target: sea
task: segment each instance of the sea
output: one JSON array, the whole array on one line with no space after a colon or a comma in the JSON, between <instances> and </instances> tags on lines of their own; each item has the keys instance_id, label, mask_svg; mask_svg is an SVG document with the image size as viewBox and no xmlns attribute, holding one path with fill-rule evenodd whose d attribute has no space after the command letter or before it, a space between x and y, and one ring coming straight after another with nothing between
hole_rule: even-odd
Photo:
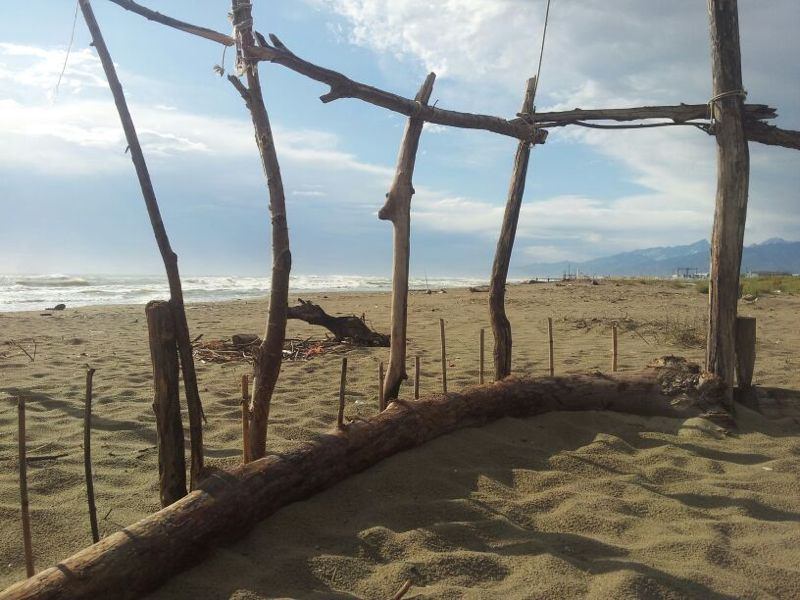
<instances>
[{"instance_id":1,"label":"sea","mask_svg":"<svg viewBox=\"0 0 800 600\"><path fill-rule=\"evenodd\" d=\"M86 275L49 274L45 275L0 275L0 312L21 311L40 311L62 303L69 307L99 305L144 304L154 299L166 299L169 295L165 276ZM184 276L182 280L184 299L186 303L263 298L269 293L271 279L255 277L216 276ZM293 275L290 279L290 293L314 292L385 291L392 289L390 278L355 275ZM410 289L436 289L486 285L486 279L472 278L424 278L410 278Z\"/></svg>"}]
</instances>

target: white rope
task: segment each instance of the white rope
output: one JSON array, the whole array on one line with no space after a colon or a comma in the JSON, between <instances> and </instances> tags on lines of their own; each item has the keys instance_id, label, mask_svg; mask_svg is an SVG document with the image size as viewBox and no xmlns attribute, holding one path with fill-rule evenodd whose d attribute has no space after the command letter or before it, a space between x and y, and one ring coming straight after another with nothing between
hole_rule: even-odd
<instances>
[{"instance_id":1,"label":"white rope","mask_svg":"<svg viewBox=\"0 0 800 600\"><path fill-rule=\"evenodd\" d=\"M744 100L747 96L747 91L743 89L736 90L731 90L719 93L712 97L708 102L708 112L710 124L713 125L716 121L716 110L715 106L717 101L732 97L740 97Z\"/></svg>"},{"instance_id":2,"label":"white rope","mask_svg":"<svg viewBox=\"0 0 800 600\"><path fill-rule=\"evenodd\" d=\"M62 68L55 86L53 99L55 100L58 94L60 84L64 75L73 44L76 27L77 18L79 6L79 2L76 1L74 14L70 38L66 54Z\"/></svg>"},{"instance_id":3,"label":"white rope","mask_svg":"<svg viewBox=\"0 0 800 600\"><path fill-rule=\"evenodd\" d=\"M543 58L546 37L549 18L551 0L547 0L546 11L543 28L541 44L536 77L533 93L533 101L535 99L539 84Z\"/></svg>"}]
</instances>

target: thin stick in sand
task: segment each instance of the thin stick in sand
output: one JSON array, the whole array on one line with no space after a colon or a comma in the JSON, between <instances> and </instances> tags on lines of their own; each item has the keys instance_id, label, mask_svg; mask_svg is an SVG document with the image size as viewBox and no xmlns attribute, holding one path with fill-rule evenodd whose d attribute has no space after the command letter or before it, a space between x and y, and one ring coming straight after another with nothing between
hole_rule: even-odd
<instances>
[{"instance_id":1,"label":"thin stick in sand","mask_svg":"<svg viewBox=\"0 0 800 600\"><path fill-rule=\"evenodd\" d=\"M384 389L383 385L384 379L384 363L380 361L379 368L379 379L378 383L379 399L379 411L381 412L386 409L385 402Z\"/></svg>"},{"instance_id":2,"label":"thin stick in sand","mask_svg":"<svg viewBox=\"0 0 800 600\"><path fill-rule=\"evenodd\" d=\"M553 327L552 318L548 316L548 330L549 352L549 375L554 377L554 357L553 334Z\"/></svg>"},{"instance_id":3,"label":"thin stick in sand","mask_svg":"<svg viewBox=\"0 0 800 600\"><path fill-rule=\"evenodd\" d=\"M414 396L415 400L419 399L420 385L420 356L416 354L415 359L415 365L414 388Z\"/></svg>"},{"instance_id":4,"label":"thin stick in sand","mask_svg":"<svg viewBox=\"0 0 800 600\"><path fill-rule=\"evenodd\" d=\"M343 356L342 361L339 394L339 400L337 422L337 426L340 430L344 428L344 419L345 397L346 386L347 364L347 358Z\"/></svg>"},{"instance_id":5,"label":"thin stick in sand","mask_svg":"<svg viewBox=\"0 0 800 600\"><path fill-rule=\"evenodd\" d=\"M444 319L439 319L440 327L441 355L442 388L443 393L447 394L447 368L446 351L445 328Z\"/></svg>"},{"instance_id":6,"label":"thin stick in sand","mask_svg":"<svg viewBox=\"0 0 800 600\"><path fill-rule=\"evenodd\" d=\"M28 577L32 577L35 573L32 548L27 481L26 440L26 431L25 402L22 397L18 397L18 424L19 458L20 496L21 513L26 571Z\"/></svg>"},{"instance_id":7,"label":"thin stick in sand","mask_svg":"<svg viewBox=\"0 0 800 600\"><path fill-rule=\"evenodd\" d=\"M88 368L86 372L86 388L84 422L84 462L88 510L93 543L97 543L100 539L97 518L93 481L91 455L92 400L92 396L93 376L96 370L92 368Z\"/></svg>"},{"instance_id":8,"label":"thin stick in sand","mask_svg":"<svg viewBox=\"0 0 800 600\"><path fill-rule=\"evenodd\" d=\"M612 372L616 372L618 368L618 333L617 326L615 323L612 327L612 365L611 363Z\"/></svg>"},{"instance_id":9,"label":"thin stick in sand","mask_svg":"<svg viewBox=\"0 0 800 600\"><path fill-rule=\"evenodd\" d=\"M241 381L241 391L242 399L241 403L242 435L242 445L243 461L245 464L251 461L251 454L249 446L250 435L249 430L250 404L250 386L248 374L243 374Z\"/></svg>"},{"instance_id":10,"label":"thin stick in sand","mask_svg":"<svg viewBox=\"0 0 800 600\"><path fill-rule=\"evenodd\" d=\"M485 333L485 329L481 327L480 331L479 344L479 384L484 384L484 364L485 356L484 351Z\"/></svg>"},{"instance_id":11,"label":"thin stick in sand","mask_svg":"<svg viewBox=\"0 0 800 600\"><path fill-rule=\"evenodd\" d=\"M401 600L410 589L413 583L411 579L407 579L405 582L392 597L392 600Z\"/></svg>"}]
</instances>

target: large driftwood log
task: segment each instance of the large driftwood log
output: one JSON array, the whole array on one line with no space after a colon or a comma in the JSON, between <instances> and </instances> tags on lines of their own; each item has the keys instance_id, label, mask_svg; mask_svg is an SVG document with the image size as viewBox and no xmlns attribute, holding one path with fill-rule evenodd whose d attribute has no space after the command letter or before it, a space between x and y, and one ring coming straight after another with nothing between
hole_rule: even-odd
<instances>
[{"instance_id":1,"label":"large driftwood log","mask_svg":"<svg viewBox=\"0 0 800 600\"><path fill-rule=\"evenodd\" d=\"M298 298L299 306L288 307L287 318L301 320L310 324L324 327L330 331L338 340L347 341L355 345L363 346L389 347L390 336L371 330L362 319L354 315L344 316L334 316L327 314L319 305Z\"/></svg>"},{"instance_id":2,"label":"large driftwood log","mask_svg":"<svg viewBox=\"0 0 800 600\"><path fill-rule=\"evenodd\" d=\"M407 116L417 115L422 121L463 128L480 129L524 140L544 143L547 135L546 128L570 125L579 121L600 120L627 121L658 119L668 119L678 123L708 119L708 104L683 104L675 106L659 106L607 109L575 110L535 114L531 122L523 118L506 119L495 116L467 113L426 106L420 109L414 100L355 81L338 72L316 65L297 56L274 36L270 36L272 43L250 48L251 56L255 59L276 63L305 76L330 86L331 90L320 98L324 103L346 97L355 98ZM744 105L748 125L745 131L749 140L767 144L799 149L800 133L773 127L765 129L757 121L776 117L776 109L760 104ZM234 40L226 34L178 20L147 8L131 0L109 0L123 8L158 23L228 46L234 45Z\"/></svg>"},{"instance_id":3,"label":"large driftwood log","mask_svg":"<svg viewBox=\"0 0 800 600\"><path fill-rule=\"evenodd\" d=\"M714 99L711 103L716 122L712 125L716 136L717 148L717 186L715 212L712 236L709 290L709 325L706 358L707 369L720 377L732 391L734 382L736 324L739 282L748 199L749 177L749 150L744 131L744 92L742 79L737 0L709 0L709 7Z\"/></svg>"},{"instance_id":4,"label":"large driftwood log","mask_svg":"<svg viewBox=\"0 0 800 600\"><path fill-rule=\"evenodd\" d=\"M176 503L108 537L54 566L0 593L0 600L39 599L133 598L158 586L177 572L201 560L212 546L243 536L247 529L288 503L303 499L375 464L385 458L461 428L482 425L503 417L523 418L551 411L576 410L610 410L649 416L686 417L719 413L724 387L717 378L705 379L696 366L671 358L640 372L629 372L610 375L581 375L533 380L512 378L446 395L436 395L423 400L391 403L385 411L369 420L359 420L323 436L299 450L280 456L273 455L205 479L199 488Z\"/></svg>"},{"instance_id":5,"label":"large driftwood log","mask_svg":"<svg viewBox=\"0 0 800 600\"><path fill-rule=\"evenodd\" d=\"M198 388L188 325L184 305L177 255L172 249L163 221L147 165L114 63L88 0L80 0L80 6L107 79L122 124L132 161L135 167L141 190L153 231L164 264L170 291L170 304L175 316L176 338L183 378L190 429L191 459L191 487L196 484L203 469L203 433L202 429L203 411Z\"/></svg>"},{"instance_id":6,"label":"large driftwood log","mask_svg":"<svg viewBox=\"0 0 800 600\"><path fill-rule=\"evenodd\" d=\"M520 140L516 151L505 211L494 259L490 281L489 302L490 319L494 337L494 352L495 380L499 380L511 374L512 330L505 311L505 295L507 278L525 186L530 154L530 143ZM536 85L536 77L528 80L524 99L520 113L530 115L534 113L534 100Z\"/></svg>"},{"instance_id":7,"label":"large driftwood log","mask_svg":"<svg viewBox=\"0 0 800 600\"><path fill-rule=\"evenodd\" d=\"M270 298L265 336L254 358L254 387L252 395L249 450L252 459L263 457L266 452L267 428L272 397L281 369L286 326L289 282L291 259L284 188L269 118L264 101L258 71L258 63L250 58L250 49L255 46L250 0L232 0L232 15L237 53L237 66L245 74L246 86L233 76L228 77L241 95L250 113L264 173L268 184L272 231L272 264Z\"/></svg>"},{"instance_id":8,"label":"large driftwood log","mask_svg":"<svg viewBox=\"0 0 800 600\"><path fill-rule=\"evenodd\" d=\"M410 242L410 213L412 197L414 193L413 176L420 137L424 123L421 119L411 116L407 122L398 154L395 175L385 203L378 213L379 219L391 221L393 228L393 260L390 351L389 364L382 386L384 399L397 398L402 381L407 378L406 367L407 319L409 280ZM421 107L427 105L431 95L436 74L430 73L422 85L415 99Z\"/></svg>"}]
</instances>

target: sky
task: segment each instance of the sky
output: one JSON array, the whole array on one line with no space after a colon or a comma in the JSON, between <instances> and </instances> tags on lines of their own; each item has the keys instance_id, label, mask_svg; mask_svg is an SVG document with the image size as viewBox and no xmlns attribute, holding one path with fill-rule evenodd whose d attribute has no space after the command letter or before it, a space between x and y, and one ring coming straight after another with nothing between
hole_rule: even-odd
<instances>
[{"instance_id":1,"label":"sky","mask_svg":"<svg viewBox=\"0 0 800 600\"><path fill-rule=\"evenodd\" d=\"M76 3L66 0L0 2L0 273L159 273L162 268L119 121L87 29L79 14L65 72L56 91L70 38ZM118 70L146 156L168 233L185 275L268 275L270 266L268 196L246 108L230 83L213 72L214 64L233 69L233 51L224 54L220 45L147 21L104 0L94 0L95 11ZM537 71L545 0L254 0L255 28L276 34L298 56L381 88L412 98L429 71L438 74L431 101L443 108L513 117L521 105L526 79ZM693 127L641 131L553 130L546 144L533 149L511 271L524 277L526 264L562 260L579 261L637 248L688 243L710 237L715 193L715 142ZM391 271L392 225L376 218L391 180L405 117L351 98L321 104L326 87L277 65L262 63L260 69L286 191L294 273L388 275ZM553 0L536 104L538 111L706 102L711 94L710 55L705 1ZM516 141L496 134L430 125L423 130L414 178L416 193L412 202L412 276L481 276L489 273L504 208ZM739 0L744 81L750 101L778 107L778 126L800 130L800 3L796 0ZM800 152L751 144L751 182L746 244L776 237L800 240ZM145 5L180 19L228 33L226 0L141 0Z\"/></svg>"}]
</instances>

